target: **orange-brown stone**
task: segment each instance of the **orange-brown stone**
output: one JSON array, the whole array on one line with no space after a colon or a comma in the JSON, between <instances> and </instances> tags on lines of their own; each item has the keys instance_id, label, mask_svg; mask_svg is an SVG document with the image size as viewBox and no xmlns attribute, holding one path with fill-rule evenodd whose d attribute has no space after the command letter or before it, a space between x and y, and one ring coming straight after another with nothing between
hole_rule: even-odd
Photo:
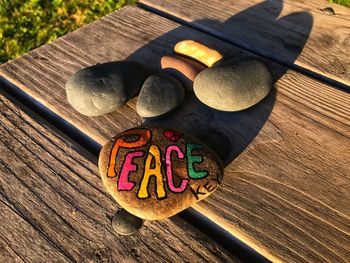
<instances>
[{"instance_id":1,"label":"orange-brown stone","mask_svg":"<svg viewBox=\"0 0 350 263\"><path fill-rule=\"evenodd\" d=\"M177 78L183 83L185 87L188 92L193 92L193 82L196 76L207 67L195 61L179 56L175 55L171 56L168 55L161 58L161 68L165 70L170 74Z\"/></svg>"}]
</instances>

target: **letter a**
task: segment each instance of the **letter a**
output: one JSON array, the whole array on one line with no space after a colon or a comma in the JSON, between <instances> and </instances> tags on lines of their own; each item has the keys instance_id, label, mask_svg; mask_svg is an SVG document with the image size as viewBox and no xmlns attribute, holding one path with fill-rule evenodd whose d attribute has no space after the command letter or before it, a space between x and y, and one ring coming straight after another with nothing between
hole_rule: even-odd
<instances>
[{"instance_id":1,"label":"letter a","mask_svg":"<svg viewBox=\"0 0 350 263\"><path fill-rule=\"evenodd\" d=\"M151 176L155 176L155 179L157 199L162 199L167 196L166 195L164 187L163 178L161 171L161 164L160 151L158 147L154 145L151 145L148 154L145 165L143 177L141 181L141 184L138 193L138 197L141 198L147 198L149 197L148 188L149 181ZM152 159L154 159L155 168L151 168Z\"/></svg>"}]
</instances>

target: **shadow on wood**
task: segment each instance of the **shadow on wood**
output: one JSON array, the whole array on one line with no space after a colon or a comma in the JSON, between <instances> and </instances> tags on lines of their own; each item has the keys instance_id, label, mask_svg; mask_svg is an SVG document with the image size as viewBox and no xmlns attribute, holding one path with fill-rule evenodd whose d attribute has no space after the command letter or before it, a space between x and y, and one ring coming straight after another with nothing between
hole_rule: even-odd
<instances>
[{"instance_id":1,"label":"shadow on wood","mask_svg":"<svg viewBox=\"0 0 350 263\"><path fill-rule=\"evenodd\" d=\"M264 46L270 44L270 50L274 49L279 52L284 52L283 57L279 61L292 66L301 53L309 37L313 24L313 18L311 14L305 11L301 12L296 12L280 17L283 9L283 0L274 0L276 1L267 0L242 11L229 18L225 22L221 23L211 20L201 20L199 24L204 24L208 27L220 32L228 38L235 38L235 43L244 43L243 49L254 50L259 54L265 54L265 56L273 60L274 54L269 55L263 52ZM248 36L254 39L247 39Z\"/></svg>"},{"instance_id":2,"label":"shadow on wood","mask_svg":"<svg viewBox=\"0 0 350 263\"><path fill-rule=\"evenodd\" d=\"M188 95L181 107L166 118L158 119L149 119L144 121L143 125L159 126L169 128L181 130L194 136L201 140L217 152L222 159L225 166L229 164L236 157L247 147L259 132L271 113L275 100L276 94L276 90L273 88L269 95L256 105L246 110L238 112L223 112L210 108L202 103L193 95ZM281 39L288 38L288 42L291 50L288 63L292 63L299 56L307 40L312 27L312 17L309 13L305 12L294 13L282 18L277 19L283 7L283 1L265 1L241 12L231 17L223 23L218 22L214 20L204 20L206 24L211 24L211 27L220 27L220 30L239 37L244 37L244 30L253 30L236 25L241 25L243 21L249 18L248 14L252 13L255 14L264 13L264 15L257 17L256 26L258 27L260 23L269 23L272 31L276 31ZM214 41L211 37L205 38L202 34L198 34L194 31L189 33L188 26L181 26L155 39L139 49L126 59L131 60L142 61L144 57L154 56L158 56L160 61L161 56L166 55L166 48L159 50L159 43L167 43L174 46L178 41L180 35L187 39L192 39L198 41L223 53L225 58L232 58L232 60L240 60L253 55L247 52L243 52L238 49L230 49L229 46L218 46L219 41ZM274 80L276 81L282 77L287 69L279 65L273 64L270 61L264 60L272 69ZM157 65L148 65L152 71L157 71L161 70L160 63ZM301 28L302 30L291 31L284 25L291 24L297 28ZM153 49L158 46L158 50Z\"/></svg>"}]
</instances>

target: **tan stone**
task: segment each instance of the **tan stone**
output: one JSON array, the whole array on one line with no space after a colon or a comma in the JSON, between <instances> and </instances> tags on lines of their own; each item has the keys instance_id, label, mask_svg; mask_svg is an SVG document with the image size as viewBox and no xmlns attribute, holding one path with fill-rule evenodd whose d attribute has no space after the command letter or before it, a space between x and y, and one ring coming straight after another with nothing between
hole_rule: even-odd
<instances>
[{"instance_id":1,"label":"tan stone","mask_svg":"<svg viewBox=\"0 0 350 263\"><path fill-rule=\"evenodd\" d=\"M208 196L218 188L223 176L223 167L220 159L215 153L201 142L190 136L177 132L160 128L141 127L128 130L118 135L108 142L101 150L99 161L99 168L103 183L108 191L123 208L134 215L144 219L153 220L164 219L174 215Z\"/></svg>"},{"instance_id":2,"label":"tan stone","mask_svg":"<svg viewBox=\"0 0 350 263\"><path fill-rule=\"evenodd\" d=\"M179 42L175 45L174 50L176 53L184 55L192 58L197 60L207 66L210 67L215 63L221 59L223 57L221 53L202 44L198 42L191 40L184 40Z\"/></svg>"}]
</instances>

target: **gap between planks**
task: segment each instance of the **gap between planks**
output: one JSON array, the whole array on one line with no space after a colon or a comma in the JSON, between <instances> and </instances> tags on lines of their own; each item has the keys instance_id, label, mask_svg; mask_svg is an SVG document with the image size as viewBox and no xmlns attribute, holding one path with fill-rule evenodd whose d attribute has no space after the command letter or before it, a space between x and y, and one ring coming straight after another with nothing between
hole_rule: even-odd
<instances>
[{"instance_id":1,"label":"gap between planks","mask_svg":"<svg viewBox=\"0 0 350 263\"><path fill-rule=\"evenodd\" d=\"M0 168L2 172L0 178L1 183L0 192L1 221L0 226L0 258L4 262L15 260L30 262L43 262L54 258L61 262L98 261L100 256L109 262L129 261L156 262L177 262L181 261L198 262L204 261L223 262L241 262L236 257L182 219L177 217L161 221L147 222L140 232L128 237L115 234L111 228L110 218L117 204L102 188L96 165L86 158L85 150L76 146L44 121L39 118L24 106L27 114L7 99L0 93L0 130L2 135L0 141ZM259 258L248 257L244 260L255 260ZM11 98L18 105L18 101Z\"/></svg>"},{"instance_id":2,"label":"gap between planks","mask_svg":"<svg viewBox=\"0 0 350 263\"><path fill-rule=\"evenodd\" d=\"M59 116L43 105L36 101L11 83L0 77L0 85L6 96L17 104L17 108L23 105L27 112L34 112L30 115L35 119L36 115L45 120L45 123L49 124L48 128L62 132L64 134L63 139L69 137L72 141L72 143L78 143L80 147L73 147L75 150L79 150L86 159L87 157L91 162L96 163L98 158L99 152L102 146L84 134ZM177 215L200 231L202 231L201 235L206 235L221 246L237 257L232 259L233 262L240 262L238 259L248 262L270 262L267 259L233 236L216 224L193 209L189 208ZM84 154L85 150L89 152L92 156ZM10 104L10 102L5 100L6 104ZM100 191L105 195L109 195L104 193L106 191ZM95 173L95 172L90 169L89 171ZM109 199L112 200L111 196Z\"/></svg>"}]
</instances>

